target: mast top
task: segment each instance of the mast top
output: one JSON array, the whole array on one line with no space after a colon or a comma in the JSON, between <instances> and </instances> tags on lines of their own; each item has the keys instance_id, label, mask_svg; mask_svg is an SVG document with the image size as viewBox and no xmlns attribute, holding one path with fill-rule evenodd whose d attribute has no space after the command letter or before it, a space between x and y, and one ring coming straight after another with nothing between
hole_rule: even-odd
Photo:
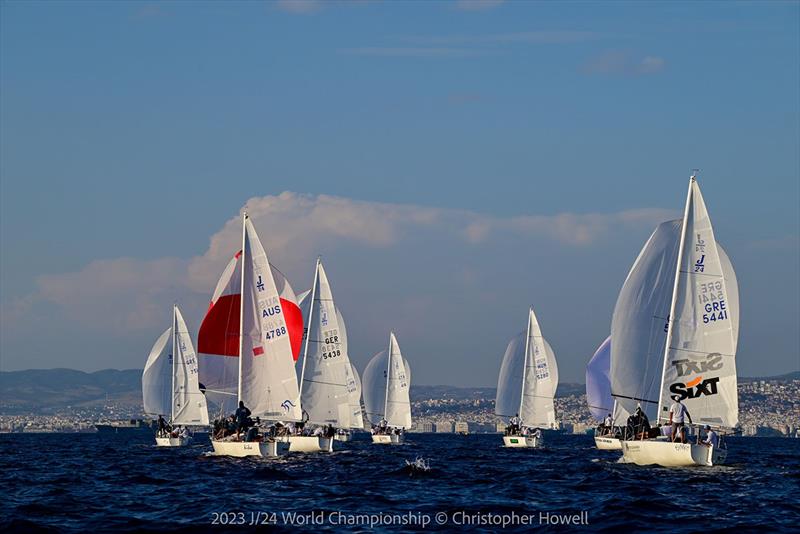
<instances>
[{"instance_id":1,"label":"mast top","mask_svg":"<svg viewBox=\"0 0 800 534\"><path fill-rule=\"evenodd\" d=\"M701 169L695 168L693 170L692 168L692 173L690 177L690 181L694 182L695 181L700 170Z\"/></svg>"}]
</instances>

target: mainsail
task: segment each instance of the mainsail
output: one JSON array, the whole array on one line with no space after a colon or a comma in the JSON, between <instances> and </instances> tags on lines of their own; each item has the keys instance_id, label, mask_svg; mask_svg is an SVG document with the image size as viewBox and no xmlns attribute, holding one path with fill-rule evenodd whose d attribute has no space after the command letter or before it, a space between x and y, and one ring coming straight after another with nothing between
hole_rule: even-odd
<instances>
[{"instance_id":1,"label":"mainsail","mask_svg":"<svg viewBox=\"0 0 800 534\"><path fill-rule=\"evenodd\" d=\"M350 392L348 388L348 380L350 364L346 350L340 339L340 327L330 285L322 263L318 259L315 276L315 284L307 304L302 306L309 316L300 385L302 409L308 414L308 422L320 424L330 424L339 428L350 428Z\"/></svg>"},{"instance_id":2,"label":"mainsail","mask_svg":"<svg viewBox=\"0 0 800 534\"><path fill-rule=\"evenodd\" d=\"M183 317L177 305L175 305L173 327L175 332L174 349L175 358L172 402L173 424L190 425L209 425L208 411L205 396L199 389L198 378L198 364L191 337Z\"/></svg>"},{"instance_id":3,"label":"mainsail","mask_svg":"<svg viewBox=\"0 0 800 534\"><path fill-rule=\"evenodd\" d=\"M668 416L671 395L680 394L694 420L725 426L735 426L738 414L734 355L738 336L739 300L735 272L722 247L716 243L705 206L696 181L691 179L684 219L688 221L684 240L682 220L669 221L659 225L648 240L631 269L619 294L612 321L611 336L614 341L611 348L611 391L619 406L631 413L639 404L654 422L659 404L668 410L661 412L662 419ZM674 301L674 315L680 319L673 324L668 320ZM672 341L667 351L668 332Z\"/></svg>"},{"instance_id":4,"label":"mainsail","mask_svg":"<svg viewBox=\"0 0 800 534\"><path fill-rule=\"evenodd\" d=\"M552 348L542 335L535 313L530 308L527 332L520 333L509 342L502 363L498 381L495 410L496 415L507 417L519 415L523 425L529 427L540 427L551 428L555 426L554 396L558 383L558 368Z\"/></svg>"},{"instance_id":5,"label":"mainsail","mask_svg":"<svg viewBox=\"0 0 800 534\"><path fill-rule=\"evenodd\" d=\"M172 334L172 328L168 328L156 341L151 350L145 365L142 377L142 386L144 413L150 415L170 415L172 406L172 370L173 366L171 351L166 349Z\"/></svg>"},{"instance_id":6,"label":"mainsail","mask_svg":"<svg viewBox=\"0 0 800 534\"><path fill-rule=\"evenodd\" d=\"M368 421L373 424L378 424L382 419L386 419L388 426L406 428L411 428L410 400L409 396L410 384L410 365L402 356L393 332L390 336L389 349L380 352L371 359L364 371L362 381L365 410Z\"/></svg>"}]
</instances>

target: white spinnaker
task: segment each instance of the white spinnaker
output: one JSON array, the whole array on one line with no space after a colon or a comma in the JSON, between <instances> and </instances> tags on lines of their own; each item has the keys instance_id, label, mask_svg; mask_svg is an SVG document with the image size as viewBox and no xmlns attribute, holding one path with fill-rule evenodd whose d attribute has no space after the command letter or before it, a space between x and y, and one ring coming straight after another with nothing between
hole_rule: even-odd
<instances>
[{"instance_id":1,"label":"white spinnaker","mask_svg":"<svg viewBox=\"0 0 800 534\"><path fill-rule=\"evenodd\" d=\"M596 421L603 422L607 415L612 413L614 406L611 390L609 374L610 368L611 337L609 336L597 349L587 365L585 374L587 403L590 411Z\"/></svg>"},{"instance_id":2,"label":"white spinnaker","mask_svg":"<svg viewBox=\"0 0 800 534\"><path fill-rule=\"evenodd\" d=\"M170 355L171 349L167 347L171 340L172 328L168 328L156 341L151 350L145 365L142 377L142 386L144 413L151 415L171 416L172 359Z\"/></svg>"},{"instance_id":3,"label":"white spinnaker","mask_svg":"<svg viewBox=\"0 0 800 534\"><path fill-rule=\"evenodd\" d=\"M375 355L368 363L362 374L362 392L364 403L366 418L371 424L376 425L384 418L385 414L386 386L386 379L388 364L388 350L383 350Z\"/></svg>"},{"instance_id":4,"label":"white spinnaker","mask_svg":"<svg viewBox=\"0 0 800 534\"><path fill-rule=\"evenodd\" d=\"M527 364L520 417L523 426L551 428L555 426L555 420L554 398L558 382L558 368L552 348L542 335L538 321L532 308L529 312L529 343Z\"/></svg>"},{"instance_id":5,"label":"white spinnaker","mask_svg":"<svg viewBox=\"0 0 800 534\"><path fill-rule=\"evenodd\" d=\"M364 427L361 404L361 394L362 388L360 378L356 369L351 363L349 367L348 380L349 403L351 411L350 416L350 428L359 429L363 429Z\"/></svg>"},{"instance_id":6,"label":"white spinnaker","mask_svg":"<svg viewBox=\"0 0 800 534\"><path fill-rule=\"evenodd\" d=\"M525 363L526 332L522 332L511 339L507 346L502 362L498 379L495 407L495 414L502 417L511 417L519 414L522 391L522 376Z\"/></svg>"},{"instance_id":7,"label":"white spinnaker","mask_svg":"<svg viewBox=\"0 0 800 534\"><path fill-rule=\"evenodd\" d=\"M620 291L613 314L611 332L612 337L610 374L612 394L620 407L632 414L639 403L652 422L657 410L666 336L666 332L678 252L681 220L661 223L651 235L633 265Z\"/></svg>"},{"instance_id":8,"label":"white spinnaker","mask_svg":"<svg viewBox=\"0 0 800 534\"><path fill-rule=\"evenodd\" d=\"M390 333L390 360L388 366L388 382L386 398L386 418L388 426L407 429L411 427L410 393L410 367L402 355L394 333Z\"/></svg>"},{"instance_id":9,"label":"white spinnaker","mask_svg":"<svg viewBox=\"0 0 800 534\"><path fill-rule=\"evenodd\" d=\"M738 399L735 354L736 350L732 314L738 315L738 306L734 308L729 296L723 263L716 242L710 219L698 183L692 178L689 186L685 219L686 225L674 303L674 320L670 329L664 369L663 389L661 393L661 420L667 419L672 395L680 394L694 421L731 428L738 424Z\"/></svg>"},{"instance_id":10,"label":"white spinnaker","mask_svg":"<svg viewBox=\"0 0 800 534\"><path fill-rule=\"evenodd\" d=\"M297 378L292 350L282 304L265 251L249 218L245 216L243 235L243 255L242 326L239 399L251 410L253 415L270 420L301 420Z\"/></svg>"},{"instance_id":11,"label":"white spinnaker","mask_svg":"<svg viewBox=\"0 0 800 534\"><path fill-rule=\"evenodd\" d=\"M198 376L198 361L187 325L178 307L175 305L175 322L174 326L176 334L175 341L175 373L173 395L173 423L184 425L209 425L208 411L205 396L199 389Z\"/></svg>"},{"instance_id":12,"label":"white spinnaker","mask_svg":"<svg viewBox=\"0 0 800 534\"><path fill-rule=\"evenodd\" d=\"M304 358L301 389L301 406L308 414L309 423L330 424L338 428L349 428L351 424L350 419L350 393L348 389L348 379L350 364L347 353L340 339L340 328L330 285L322 263L318 260L316 282L311 311L311 319L308 329L307 351Z\"/></svg>"}]
</instances>

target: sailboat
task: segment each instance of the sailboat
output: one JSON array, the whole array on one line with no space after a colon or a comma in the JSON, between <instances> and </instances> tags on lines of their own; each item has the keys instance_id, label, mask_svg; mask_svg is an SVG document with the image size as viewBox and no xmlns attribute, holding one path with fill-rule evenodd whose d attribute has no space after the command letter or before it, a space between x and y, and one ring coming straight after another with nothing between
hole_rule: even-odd
<instances>
[{"instance_id":1,"label":"sailboat","mask_svg":"<svg viewBox=\"0 0 800 534\"><path fill-rule=\"evenodd\" d=\"M301 405L308 424L345 429L350 427L350 394L348 388L348 379L350 364L346 349L342 341L337 313L329 281L321 260L317 259L314 281L310 295L304 298L301 304L307 325L300 378L300 391ZM292 451L304 452L333 451L334 436L315 436L291 435L289 439Z\"/></svg>"},{"instance_id":2,"label":"sailboat","mask_svg":"<svg viewBox=\"0 0 800 534\"><path fill-rule=\"evenodd\" d=\"M496 415L503 417L515 417L519 419L518 428L511 429L503 438L505 447L540 447L542 443L540 428L556 428L554 401L555 392L558 384L558 368L553 350L543 336L533 308L530 308L526 332L520 333L509 342L502 363L498 380L495 411ZM532 434L527 431L537 429Z\"/></svg>"},{"instance_id":3,"label":"sailboat","mask_svg":"<svg viewBox=\"0 0 800 534\"><path fill-rule=\"evenodd\" d=\"M403 357L393 331L390 336L388 349L380 352L373 357L367 365L363 374L363 392L366 417L373 426L372 443L389 444L396 444L404 442L404 431L410 429L412 422L409 392L411 381L410 365Z\"/></svg>"},{"instance_id":4,"label":"sailboat","mask_svg":"<svg viewBox=\"0 0 800 534\"><path fill-rule=\"evenodd\" d=\"M682 399L694 422L710 425L717 429L734 428L738 422L738 399L735 355L738 335L739 299L735 273L725 252L716 241L709 216L694 173L690 179L683 219L660 224L648 240L630 271L617 300L612 321L611 384L613 397L630 413L639 405L656 426L653 436L660 434L658 426L668 423L670 406L674 396ZM666 466L716 465L725 461L728 449L697 444L672 442L666 437L650 439L622 441L623 461L644 465L656 464Z\"/></svg>"},{"instance_id":5,"label":"sailboat","mask_svg":"<svg viewBox=\"0 0 800 534\"><path fill-rule=\"evenodd\" d=\"M198 385L198 368L196 356L188 329L177 304L173 308L172 326L165 331L157 340L150 353L143 372L142 381L144 410L148 415L161 416L169 414L170 426L183 425L207 426L209 422L206 400ZM186 446L191 439L188 434L173 434L156 435L157 446ZM171 339L172 343L169 351L166 350Z\"/></svg>"},{"instance_id":6,"label":"sailboat","mask_svg":"<svg viewBox=\"0 0 800 534\"><path fill-rule=\"evenodd\" d=\"M592 415L600 425L595 431L594 439L597 448L603 450L622 450L621 439L614 430L624 424L629 415L616 401L611 395L610 366L611 344L611 337L609 336L598 348L587 365L586 372L586 386L587 404ZM612 424L610 429L605 429L603 425L608 415L612 416ZM602 428L603 433L599 433Z\"/></svg>"},{"instance_id":7,"label":"sailboat","mask_svg":"<svg viewBox=\"0 0 800 534\"><path fill-rule=\"evenodd\" d=\"M302 335L302 317L294 292L282 273L271 265L253 225L245 211L243 216L242 248L229 263L218 283L198 336L201 382L209 398L214 398L223 413L230 413L240 400L251 410L251 417L268 422L300 421L301 415L295 363ZM214 435L212 442L215 454L233 456L276 456L288 452L289 444L285 438L262 435L250 441L237 434L223 438Z\"/></svg>"}]
</instances>

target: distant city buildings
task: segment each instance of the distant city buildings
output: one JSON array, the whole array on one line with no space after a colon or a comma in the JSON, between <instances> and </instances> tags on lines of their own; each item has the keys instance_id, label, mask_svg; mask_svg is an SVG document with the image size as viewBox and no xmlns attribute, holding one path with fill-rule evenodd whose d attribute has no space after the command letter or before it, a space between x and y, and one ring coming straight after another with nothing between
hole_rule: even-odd
<instances>
[{"instance_id":1,"label":"distant city buildings","mask_svg":"<svg viewBox=\"0 0 800 534\"><path fill-rule=\"evenodd\" d=\"M787 436L800 437L800 380L784 381L770 381L761 380L739 383L739 417L742 436ZM491 433L505 431L507 420L494 415L494 398L464 399L445 398L416 400L412 401L413 427L411 431L445 433ZM144 419L141 405L126 404L119 401L108 401L103 405L95 407L68 407L47 415L33 414L0 415L0 432L93 432L95 423L116 420ZM555 398L556 411L562 431L578 433L588 432L596 426L587 409L585 395L572 395ZM16 407L9 405L0 405L0 413L17 413Z\"/></svg>"}]
</instances>

